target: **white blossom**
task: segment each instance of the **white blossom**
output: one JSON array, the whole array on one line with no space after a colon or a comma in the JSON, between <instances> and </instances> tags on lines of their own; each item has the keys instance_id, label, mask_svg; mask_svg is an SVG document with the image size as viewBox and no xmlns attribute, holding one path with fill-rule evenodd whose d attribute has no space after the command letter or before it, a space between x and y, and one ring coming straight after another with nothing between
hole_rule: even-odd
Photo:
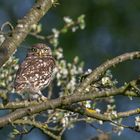
<instances>
[{"instance_id":1,"label":"white blossom","mask_svg":"<svg viewBox=\"0 0 140 140\"><path fill-rule=\"evenodd\" d=\"M86 74L90 74L92 71L92 69L88 69L85 73Z\"/></svg>"},{"instance_id":2,"label":"white blossom","mask_svg":"<svg viewBox=\"0 0 140 140\"><path fill-rule=\"evenodd\" d=\"M68 68L71 68L73 66L71 65L73 64L69 63L67 64Z\"/></svg>"},{"instance_id":3,"label":"white blossom","mask_svg":"<svg viewBox=\"0 0 140 140\"><path fill-rule=\"evenodd\" d=\"M57 73L56 76L57 79L60 79L61 75L60 73Z\"/></svg>"},{"instance_id":4,"label":"white blossom","mask_svg":"<svg viewBox=\"0 0 140 140\"><path fill-rule=\"evenodd\" d=\"M78 67L78 68L77 72L81 74L82 72L83 74L83 68L82 67Z\"/></svg>"},{"instance_id":5,"label":"white blossom","mask_svg":"<svg viewBox=\"0 0 140 140\"><path fill-rule=\"evenodd\" d=\"M67 77L68 73L68 70L64 68L64 69L61 70L61 74L62 73L64 77Z\"/></svg>"},{"instance_id":6,"label":"white blossom","mask_svg":"<svg viewBox=\"0 0 140 140\"><path fill-rule=\"evenodd\" d=\"M102 80L101 80L103 85L105 85L109 83L110 79L109 77L103 77Z\"/></svg>"},{"instance_id":7,"label":"white blossom","mask_svg":"<svg viewBox=\"0 0 140 140\"><path fill-rule=\"evenodd\" d=\"M69 115L65 114L61 121L64 128L65 127L67 126L69 122L68 116Z\"/></svg>"},{"instance_id":8,"label":"white blossom","mask_svg":"<svg viewBox=\"0 0 140 140\"><path fill-rule=\"evenodd\" d=\"M63 58L63 51L60 47L56 52L57 53L55 53L58 60L62 58Z\"/></svg>"},{"instance_id":9,"label":"white blossom","mask_svg":"<svg viewBox=\"0 0 140 140\"><path fill-rule=\"evenodd\" d=\"M118 134L119 137L124 129L124 127L120 126L119 125L119 129L117 134Z\"/></svg>"},{"instance_id":10,"label":"white blossom","mask_svg":"<svg viewBox=\"0 0 140 140\"><path fill-rule=\"evenodd\" d=\"M54 35L54 38L58 38L59 36L59 31L55 28L53 28L52 31Z\"/></svg>"},{"instance_id":11,"label":"white blossom","mask_svg":"<svg viewBox=\"0 0 140 140\"><path fill-rule=\"evenodd\" d=\"M79 60L79 57L77 55L74 59L74 63L77 64Z\"/></svg>"},{"instance_id":12,"label":"white blossom","mask_svg":"<svg viewBox=\"0 0 140 140\"><path fill-rule=\"evenodd\" d=\"M72 26L72 32L75 32L79 27L78 26L74 26L73 28Z\"/></svg>"},{"instance_id":13,"label":"white blossom","mask_svg":"<svg viewBox=\"0 0 140 140\"><path fill-rule=\"evenodd\" d=\"M72 78L67 85L67 89L71 90L72 93L75 89L76 81L75 77L72 77Z\"/></svg>"},{"instance_id":14,"label":"white blossom","mask_svg":"<svg viewBox=\"0 0 140 140\"><path fill-rule=\"evenodd\" d=\"M77 72L76 66L73 66L71 70L70 71L71 75L75 75Z\"/></svg>"},{"instance_id":15,"label":"white blossom","mask_svg":"<svg viewBox=\"0 0 140 140\"><path fill-rule=\"evenodd\" d=\"M91 108L91 102L92 101L88 100L86 101L85 102L85 107L87 108Z\"/></svg>"},{"instance_id":16,"label":"white blossom","mask_svg":"<svg viewBox=\"0 0 140 140\"><path fill-rule=\"evenodd\" d=\"M56 123L57 117L55 116L52 117L53 123Z\"/></svg>"},{"instance_id":17,"label":"white blossom","mask_svg":"<svg viewBox=\"0 0 140 140\"><path fill-rule=\"evenodd\" d=\"M140 130L140 117L138 116L136 117L135 118L135 124Z\"/></svg>"},{"instance_id":18,"label":"white blossom","mask_svg":"<svg viewBox=\"0 0 140 140\"><path fill-rule=\"evenodd\" d=\"M116 118L117 116L117 111L112 111L112 116L113 114Z\"/></svg>"},{"instance_id":19,"label":"white blossom","mask_svg":"<svg viewBox=\"0 0 140 140\"><path fill-rule=\"evenodd\" d=\"M100 120L98 121L101 126L103 123L103 122L104 121Z\"/></svg>"},{"instance_id":20,"label":"white blossom","mask_svg":"<svg viewBox=\"0 0 140 140\"><path fill-rule=\"evenodd\" d=\"M85 91L89 92L90 90L88 86L86 89L85 87Z\"/></svg>"},{"instance_id":21,"label":"white blossom","mask_svg":"<svg viewBox=\"0 0 140 140\"><path fill-rule=\"evenodd\" d=\"M65 23L69 24L73 22L73 20L69 17L65 17L62 19L66 22Z\"/></svg>"},{"instance_id":22,"label":"white blossom","mask_svg":"<svg viewBox=\"0 0 140 140\"><path fill-rule=\"evenodd\" d=\"M101 111L101 110L97 108L94 110L98 113L102 112Z\"/></svg>"}]
</instances>

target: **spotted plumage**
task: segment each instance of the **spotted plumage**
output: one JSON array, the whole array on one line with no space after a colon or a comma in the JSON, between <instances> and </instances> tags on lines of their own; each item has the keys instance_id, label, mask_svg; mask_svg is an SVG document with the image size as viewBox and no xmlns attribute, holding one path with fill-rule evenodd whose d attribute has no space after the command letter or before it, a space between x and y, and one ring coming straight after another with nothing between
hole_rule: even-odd
<instances>
[{"instance_id":1,"label":"spotted plumage","mask_svg":"<svg viewBox=\"0 0 140 140\"><path fill-rule=\"evenodd\" d=\"M28 53L25 59L21 64L17 73L14 86L15 86L15 88L16 92L21 94L24 93L28 93L34 95L36 94L41 95L41 90L48 86L50 83L52 79L53 70L55 66L55 61L52 55L51 49L47 46L44 44L37 44L33 46L32 46L31 50Z\"/></svg>"}]
</instances>

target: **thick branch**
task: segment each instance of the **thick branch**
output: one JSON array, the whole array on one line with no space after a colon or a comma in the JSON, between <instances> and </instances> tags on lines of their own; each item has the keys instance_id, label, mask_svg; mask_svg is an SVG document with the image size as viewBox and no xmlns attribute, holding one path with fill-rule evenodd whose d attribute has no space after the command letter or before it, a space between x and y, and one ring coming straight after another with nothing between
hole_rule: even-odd
<instances>
[{"instance_id":1,"label":"thick branch","mask_svg":"<svg viewBox=\"0 0 140 140\"><path fill-rule=\"evenodd\" d=\"M109 91L108 94L105 92L98 92L96 93L94 92L90 94L87 94L87 96L90 96L95 95L92 97L92 101L93 100L97 98L103 98L107 97L120 95L132 97L138 97L138 94L134 93L136 92L130 91L121 92L122 91L124 90L124 87L121 88L116 90L119 91L121 91L119 92L113 92ZM34 106L40 104L38 101L31 101L25 100L23 101L17 101L9 102L5 105L1 103L0 104L0 110L13 109L18 109L27 107L32 106ZM48 101L48 100L49 99L45 100Z\"/></svg>"},{"instance_id":2,"label":"thick branch","mask_svg":"<svg viewBox=\"0 0 140 140\"><path fill-rule=\"evenodd\" d=\"M100 79L102 75L106 72L106 70L113 66L114 67L118 64L128 60L139 59L140 59L140 51L135 51L137 52L132 52L123 54L112 59L107 61L98 67L93 71L92 72L81 84L76 90L75 93L79 94L82 93L91 82L94 83L99 79Z\"/></svg>"},{"instance_id":3,"label":"thick branch","mask_svg":"<svg viewBox=\"0 0 140 140\"><path fill-rule=\"evenodd\" d=\"M46 100L46 102L40 103L35 102L37 101L32 101L31 103L26 101L19 103L20 102L14 103L10 103L6 105L8 109L9 108L13 108L24 107L26 108L21 109L17 109L17 110L5 116L0 118L0 127L1 127L9 123L12 123L13 121L23 117L29 115L43 111L47 109L52 109L57 108L64 109L75 112L76 113L80 113L81 115L85 115L90 117L98 119L98 120L109 121L112 119L116 119L122 117L127 117L127 116L136 114L140 113L140 109L139 108L134 110L120 113L117 114L117 117L112 115L111 117L105 116L107 115L100 114L90 111L89 111L84 108L77 109L69 107L67 107L73 103L86 100L99 98L113 96L122 94L123 95L128 95L128 92L124 93L125 88L123 87L121 88L111 91L99 93L93 93L85 95L81 95L80 98L78 95L68 96L65 99L64 97L52 100ZM131 95L134 94L134 93L129 94ZM31 105L30 107L26 107L27 106L28 106ZM2 108L2 105L1 106Z\"/></svg>"},{"instance_id":4,"label":"thick branch","mask_svg":"<svg viewBox=\"0 0 140 140\"><path fill-rule=\"evenodd\" d=\"M45 101L45 102L32 106L24 108L25 109L18 109L15 111L11 113L0 118L0 127L1 127L7 124L16 120L25 116L30 115L41 112L42 111L49 109L60 108L64 106L68 106L74 103L86 100L91 100L97 98L113 96L118 95L123 93L125 89L124 87L116 89L115 89L111 91L107 91L99 93L100 92L95 93L85 94L82 95L82 93L80 96L76 94L72 96L71 95L69 96L59 98Z\"/></svg>"},{"instance_id":5,"label":"thick branch","mask_svg":"<svg viewBox=\"0 0 140 140\"><path fill-rule=\"evenodd\" d=\"M30 31L31 29L31 25L36 24L37 24L38 21L42 18L52 5L52 0L37 0L37 2L24 18L20 20L15 28L12 33L10 37L7 37L0 48L0 66L2 66L16 50L16 49L20 44L26 37Z\"/></svg>"}]
</instances>

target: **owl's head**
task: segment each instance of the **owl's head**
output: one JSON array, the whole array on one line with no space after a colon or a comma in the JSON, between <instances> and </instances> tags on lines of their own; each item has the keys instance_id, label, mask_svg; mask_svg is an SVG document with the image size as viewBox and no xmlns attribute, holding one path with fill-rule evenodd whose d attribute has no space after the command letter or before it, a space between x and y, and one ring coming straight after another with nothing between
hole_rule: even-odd
<instances>
[{"instance_id":1,"label":"owl's head","mask_svg":"<svg viewBox=\"0 0 140 140\"><path fill-rule=\"evenodd\" d=\"M52 55L52 51L51 50L47 45L41 43L37 43L39 44L36 44L32 46L30 51L28 55L32 55L41 57L48 56Z\"/></svg>"}]
</instances>

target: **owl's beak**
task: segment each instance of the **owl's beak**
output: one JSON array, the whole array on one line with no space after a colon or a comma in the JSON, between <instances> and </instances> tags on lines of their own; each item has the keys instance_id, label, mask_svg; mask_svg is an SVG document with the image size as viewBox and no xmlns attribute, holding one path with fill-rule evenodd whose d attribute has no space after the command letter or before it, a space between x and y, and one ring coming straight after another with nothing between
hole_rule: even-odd
<instances>
[{"instance_id":1,"label":"owl's beak","mask_svg":"<svg viewBox=\"0 0 140 140\"><path fill-rule=\"evenodd\" d=\"M44 53L44 50L40 50L38 53L40 57L42 57Z\"/></svg>"}]
</instances>

